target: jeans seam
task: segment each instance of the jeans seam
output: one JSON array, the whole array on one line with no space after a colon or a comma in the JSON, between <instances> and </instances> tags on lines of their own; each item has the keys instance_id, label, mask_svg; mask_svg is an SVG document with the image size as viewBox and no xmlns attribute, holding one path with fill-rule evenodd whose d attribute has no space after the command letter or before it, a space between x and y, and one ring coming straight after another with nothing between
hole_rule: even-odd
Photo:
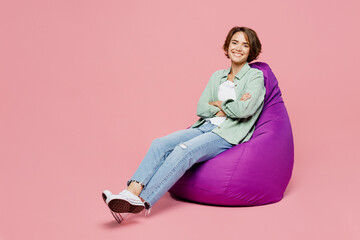
<instances>
[{"instance_id":1,"label":"jeans seam","mask_svg":"<svg viewBox=\"0 0 360 240\"><path fill-rule=\"evenodd\" d=\"M152 173L153 174L148 174L143 180L142 182L145 182L143 190L144 189L146 188L146 186L151 179L154 174L155 176L155 174L159 168L162 164L161 163L165 161L165 160L163 161L159 161L155 168L151 171ZM170 149L166 151L161 155L160 160L163 159L167 152L171 151L173 149Z\"/></svg>"},{"instance_id":2,"label":"jeans seam","mask_svg":"<svg viewBox=\"0 0 360 240\"><path fill-rule=\"evenodd\" d=\"M179 161L163 179L160 183L159 186L163 185L163 183L167 180L169 176L173 174L180 163L182 161ZM157 192L159 191L157 189L159 188L155 188L153 192L150 192L152 193L148 196L148 200L149 199ZM185 159L185 156L190 155L191 155L190 152L186 154L184 156Z\"/></svg>"}]
</instances>

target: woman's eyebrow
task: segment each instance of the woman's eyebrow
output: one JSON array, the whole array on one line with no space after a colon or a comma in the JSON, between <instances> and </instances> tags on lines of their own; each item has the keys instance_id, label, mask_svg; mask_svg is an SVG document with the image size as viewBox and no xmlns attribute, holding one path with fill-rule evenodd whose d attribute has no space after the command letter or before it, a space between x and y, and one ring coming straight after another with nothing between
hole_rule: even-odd
<instances>
[{"instance_id":1,"label":"woman's eyebrow","mask_svg":"<svg viewBox=\"0 0 360 240\"><path fill-rule=\"evenodd\" d=\"M237 40L231 40L233 41L240 42ZM248 44L250 43L247 42L242 42Z\"/></svg>"}]
</instances>

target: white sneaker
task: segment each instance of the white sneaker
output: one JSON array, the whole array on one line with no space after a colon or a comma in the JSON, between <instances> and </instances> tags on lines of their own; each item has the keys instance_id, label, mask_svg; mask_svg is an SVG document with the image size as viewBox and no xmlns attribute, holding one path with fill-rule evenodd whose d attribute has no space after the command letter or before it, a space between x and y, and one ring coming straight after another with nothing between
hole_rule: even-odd
<instances>
[{"instance_id":1,"label":"white sneaker","mask_svg":"<svg viewBox=\"0 0 360 240\"><path fill-rule=\"evenodd\" d=\"M102 194L102 197L105 203L106 203L106 199L112 195L113 195L111 191L107 190L104 190Z\"/></svg>"},{"instance_id":2,"label":"white sneaker","mask_svg":"<svg viewBox=\"0 0 360 240\"><path fill-rule=\"evenodd\" d=\"M124 213L122 214L114 212L113 211L109 209L111 213L117 222L120 223L127 217L128 213ZM109 190L105 190L104 192L103 190L102 197L104 201L106 205L107 204L106 202L107 198L108 198L112 195L113 195Z\"/></svg>"},{"instance_id":3,"label":"white sneaker","mask_svg":"<svg viewBox=\"0 0 360 240\"><path fill-rule=\"evenodd\" d=\"M108 206L113 212L120 213L138 213L142 211L145 207L144 203L143 203L139 197L127 190L123 190L123 191L116 195L108 195L106 199L106 202Z\"/></svg>"}]
</instances>

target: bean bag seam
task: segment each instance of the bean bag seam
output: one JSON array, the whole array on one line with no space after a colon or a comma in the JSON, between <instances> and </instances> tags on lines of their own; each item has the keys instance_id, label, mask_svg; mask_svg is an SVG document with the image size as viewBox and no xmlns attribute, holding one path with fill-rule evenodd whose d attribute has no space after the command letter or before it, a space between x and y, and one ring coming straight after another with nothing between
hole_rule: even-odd
<instances>
[{"instance_id":1,"label":"bean bag seam","mask_svg":"<svg viewBox=\"0 0 360 240\"><path fill-rule=\"evenodd\" d=\"M270 103L266 105L267 106L263 108L262 111L263 112L271 107L272 107L278 104L285 104L283 100L281 100L281 101L270 104Z\"/></svg>"},{"instance_id":2,"label":"bean bag seam","mask_svg":"<svg viewBox=\"0 0 360 240\"><path fill-rule=\"evenodd\" d=\"M227 185L226 183L225 192L224 190L225 194L226 194L228 190L228 188L233 178L233 176L238 166L239 162L240 162L245 151L247 147L247 144L245 144L245 145L242 152L240 158L239 156L239 161L237 162L236 167L232 173L231 177L228 183Z\"/></svg>"}]
</instances>

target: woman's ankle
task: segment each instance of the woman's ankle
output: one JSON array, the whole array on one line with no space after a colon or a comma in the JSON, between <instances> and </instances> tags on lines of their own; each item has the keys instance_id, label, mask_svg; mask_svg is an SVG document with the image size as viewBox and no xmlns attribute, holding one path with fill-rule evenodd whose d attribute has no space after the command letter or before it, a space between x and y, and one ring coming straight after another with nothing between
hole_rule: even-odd
<instances>
[{"instance_id":1,"label":"woman's ankle","mask_svg":"<svg viewBox=\"0 0 360 240\"><path fill-rule=\"evenodd\" d=\"M145 202L145 200L139 196L138 196L143 203Z\"/></svg>"},{"instance_id":2,"label":"woman's ankle","mask_svg":"<svg viewBox=\"0 0 360 240\"><path fill-rule=\"evenodd\" d=\"M139 196L140 193L137 191L133 189L129 188L125 189L127 190L133 194L137 196Z\"/></svg>"},{"instance_id":3,"label":"woman's ankle","mask_svg":"<svg viewBox=\"0 0 360 240\"><path fill-rule=\"evenodd\" d=\"M143 187L140 183L133 181L132 181L127 188L127 190L134 194L134 195L139 196L143 188Z\"/></svg>"}]
</instances>

